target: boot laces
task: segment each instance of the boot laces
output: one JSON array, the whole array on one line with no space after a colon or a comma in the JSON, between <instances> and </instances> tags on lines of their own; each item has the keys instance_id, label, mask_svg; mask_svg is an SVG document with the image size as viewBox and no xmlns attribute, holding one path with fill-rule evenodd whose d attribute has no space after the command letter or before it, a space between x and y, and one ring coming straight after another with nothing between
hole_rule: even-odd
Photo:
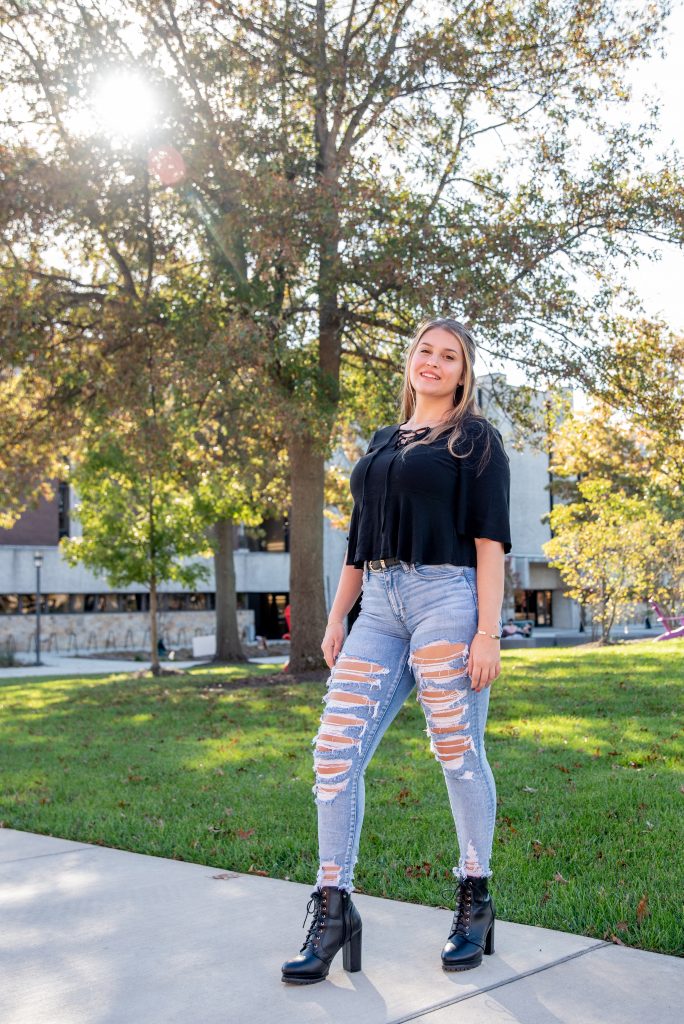
<instances>
[{"instance_id":1,"label":"boot laces","mask_svg":"<svg viewBox=\"0 0 684 1024\"><path fill-rule=\"evenodd\" d=\"M308 931L300 952L304 951L308 944L313 940L313 945L316 945L319 936L314 937L320 924L322 933L322 926L325 919L326 902L323 893L317 890L312 893L307 905L306 913L302 927L305 927L307 919L310 913L314 913Z\"/></svg>"},{"instance_id":2,"label":"boot laces","mask_svg":"<svg viewBox=\"0 0 684 1024\"><path fill-rule=\"evenodd\" d=\"M473 895L472 886L467 879L460 882L456 892L456 897L457 903L452 923L451 935L459 934L465 937L469 932Z\"/></svg>"}]
</instances>

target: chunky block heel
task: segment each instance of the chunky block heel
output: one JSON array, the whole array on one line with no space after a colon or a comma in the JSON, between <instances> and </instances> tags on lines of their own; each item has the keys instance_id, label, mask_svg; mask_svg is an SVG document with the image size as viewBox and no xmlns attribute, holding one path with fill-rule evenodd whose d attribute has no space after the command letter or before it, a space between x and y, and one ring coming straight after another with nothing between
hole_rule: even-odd
<instances>
[{"instance_id":1,"label":"chunky block heel","mask_svg":"<svg viewBox=\"0 0 684 1024\"><path fill-rule=\"evenodd\" d=\"M489 930L485 942L484 954L489 955L494 954L494 921L493 921Z\"/></svg>"},{"instance_id":2,"label":"chunky block heel","mask_svg":"<svg viewBox=\"0 0 684 1024\"><path fill-rule=\"evenodd\" d=\"M353 933L343 947L343 966L346 971L351 972L356 972L361 970L362 936L361 927L357 932Z\"/></svg>"}]
</instances>

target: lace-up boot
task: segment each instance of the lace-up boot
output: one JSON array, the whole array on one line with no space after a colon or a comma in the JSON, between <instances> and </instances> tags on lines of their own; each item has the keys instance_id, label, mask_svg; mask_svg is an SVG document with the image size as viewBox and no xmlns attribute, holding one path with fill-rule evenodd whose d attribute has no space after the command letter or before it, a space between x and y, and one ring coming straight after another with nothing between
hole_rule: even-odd
<instances>
[{"instance_id":1,"label":"lace-up boot","mask_svg":"<svg viewBox=\"0 0 684 1024\"><path fill-rule=\"evenodd\" d=\"M449 937L442 951L441 957L444 969L450 971L467 970L478 966L482 960L483 952L491 955L494 951L494 933L495 907L488 886L487 878L467 876L458 883L456 908Z\"/></svg>"},{"instance_id":2,"label":"lace-up boot","mask_svg":"<svg viewBox=\"0 0 684 1024\"><path fill-rule=\"evenodd\" d=\"M343 948L343 965L345 970L352 972L361 971L361 949L362 927L360 914L351 899L351 894L336 887L323 887L313 892L308 903L303 928L309 914L313 911L313 917L305 940L298 955L282 965L282 981L297 984L308 984L324 980L328 975L332 960L339 950Z\"/></svg>"}]
</instances>

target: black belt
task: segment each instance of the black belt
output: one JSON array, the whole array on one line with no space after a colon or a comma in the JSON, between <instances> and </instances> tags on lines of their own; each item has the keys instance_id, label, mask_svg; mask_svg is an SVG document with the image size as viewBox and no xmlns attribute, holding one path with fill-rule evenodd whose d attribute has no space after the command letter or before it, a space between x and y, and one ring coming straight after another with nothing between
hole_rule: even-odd
<instances>
[{"instance_id":1,"label":"black belt","mask_svg":"<svg viewBox=\"0 0 684 1024\"><path fill-rule=\"evenodd\" d=\"M367 564L371 570L380 570L392 565L399 564L401 560L398 558L394 556L377 560L369 560Z\"/></svg>"}]
</instances>

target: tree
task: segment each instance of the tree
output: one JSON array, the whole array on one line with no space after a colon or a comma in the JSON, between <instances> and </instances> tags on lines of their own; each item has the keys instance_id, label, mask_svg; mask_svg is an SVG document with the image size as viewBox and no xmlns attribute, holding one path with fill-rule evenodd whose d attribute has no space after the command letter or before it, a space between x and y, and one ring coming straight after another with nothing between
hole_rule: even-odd
<instances>
[{"instance_id":1,"label":"tree","mask_svg":"<svg viewBox=\"0 0 684 1024\"><path fill-rule=\"evenodd\" d=\"M72 564L80 562L99 573L104 573L113 588L141 583L149 590L150 646L153 675L161 672L158 649L157 594L159 585L165 581L176 581L191 589L208 573L206 565L185 561L189 557L206 554L208 547L204 533L205 522L198 511L194 495L187 490L168 453L157 443L150 444L149 434L130 423L112 426L91 437L72 476L80 500L74 511L83 528L83 536L61 540L66 559Z\"/></svg>"},{"instance_id":2,"label":"tree","mask_svg":"<svg viewBox=\"0 0 684 1024\"><path fill-rule=\"evenodd\" d=\"M607 478L627 495L639 496L656 507L665 519L674 521L684 516L684 339L668 331L664 325L628 324L622 320L614 326L625 333L614 338L612 359L608 359L602 384L586 411L566 414L561 425L553 431L550 469L555 475L554 492L561 497L573 497L576 493L575 478Z\"/></svg>"},{"instance_id":3,"label":"tree","mask_svg":"<svg viewBox=\"0 0 684 1024\"><path fill-rule=\"evenodd\" d=\"M406 338L422 315L448 309L473 324L485 353L519 360L534 380L577 382L591 391L603 371L601 333L626 290L620 283L620 262L642 256L642 237L681 242L681 176L676 153L645 162L656 125L611 124L604 104L618 108L629 96L624 72L658 45L667 3L617 11L605 2L540 4L445 3L427 17L417 0L369 5L267 0L258 5L220 0L201 6L182 0L132 0L103 15L99 4L45 4L29 10L15 0L4 36L6 80L24 88L29 122L42 126L41 157L48 169L73 167L75 154L92 170L86 175L90 207L62 189L61 209L76 236L92 210L91 230L100 223L93 185L111 178L103 147L74 148L74 117L102 60L146 74L168 101L150 150L179 154L176 199L208 264L221 276L223 310L257 323L274 402L288 437L292 497L291 540L292 667L321 666L320 641L325 623L322 566L324 465L340 414L346 363L355 367L355 378L387 398L386 418L396 415L390 386ZM499 162L478 153L477 143L493 132L507 132L508 150ZM20 221L40 200L34 181L19 192ZM598 144L596 154L578 155L577 128ZM577 272L597 283L594 294L578 291ZM106 246L107 257L127 284L114 247ZM23 139L22 118L14 116L11 131ZM28 274L31 266L15 248L13 256ZM140 225L129 225L129 235L146 240ZM361 401L360 415L378 406Z\"/></svg>"},{"instance_id":4,"label":"tree","mask_svg":"<svg viewBox=\"0 0 684 1024\"><path fill-rule=\"evenodd\" d=\"M549 516L554 537L543 545L551 567L557 567L566 586L566 594L592 610L593 622L600 629L600 643L608 643L610 631L617 617L631 605L657 595L672 582L667 560L675 528L662 519L656 510L641 500L615 490L611 480L597 478L578 482L579 502L556 505Z\"/></svg>"}]
</instances>

